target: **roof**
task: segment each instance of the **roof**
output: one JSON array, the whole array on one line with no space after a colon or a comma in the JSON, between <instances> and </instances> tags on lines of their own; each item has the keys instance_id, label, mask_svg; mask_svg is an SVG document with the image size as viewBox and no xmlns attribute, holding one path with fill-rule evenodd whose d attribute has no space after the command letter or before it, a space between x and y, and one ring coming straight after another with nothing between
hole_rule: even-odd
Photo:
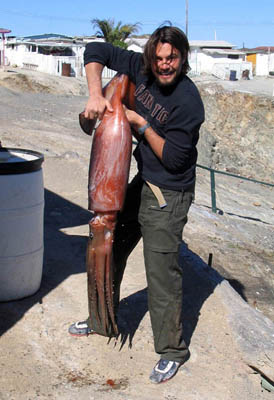
<instances>
[{"instance_id":1,"label":"roof","mask_svg":"<svg viewBox=\"0 0 274 400\"><path fill-rule=\"evenodd\" d=\"M11 30L3 28L0 28L0 33L10 33L11 31Z\"/></svg>"},{"instance_id":2,"label":"roof","mask_svg":"<svg viewBox=\"0 0 274 400\"><path fill-rule=\"evenodd\" d=\"M59 39L57 38L64 39L71 39L73 38L65 35L52 33L48 33L50 34L44 34L28 36L23 37L23 39L30 40L50 39Z\"/></svg>"},{"instance_id":3,"label":"roof","mask_svg":"<svg viewBox=\"0 0 274 400\"><path fill-rule=\"evenodd\" d=\"M190 47L207 48L232 48L237 46L225 41L211 40L190 40L189 43L190 43Z\"/></svg>"},{"instance_id":4,"label":"roof","mask_svg":"<svg viewBox=\"0 0 274 400\"><path fill-rule=\"evenodd\" d=\"M208 49L204 48L203 51L204 53L211 54L228 55L244 55L247 54L243 51L232 49Z\"/></svg>"},{"instance_id":5,"label":"roof","mask_svg":"<svg viewBox=\"0 0 274 400\"><path fill-rule=\"evenodd\" d=\"M273 52L274 50L274 46L260 46L258 47L257 47L254 49L263 50L269 51L269 50Z\"/></svg>"},{"instance_id":6,"label":"roof","mask_svg":"<svg viewBox=\"0 0 274 400\"><path fill-rule=\"evenodd\" d=\"M148 38L128 38L124 41L129 45L135 44L134 45L138 46L143 49L145 46L148 40Z\"/></svg>"},{"instance_id":7,"label":"roof","mask_svg":"<svg viewBox=\"0 0 274 400\"><path fill-rule=\"evenodd\" d=\"M28 46L27 45L39 46L43 47L56 48L70 48L75 46L79 46L81 47L83 46L79 44L69 43L65 43L49 42L44 43L46 42L24 41L18 41L14 42L7 42L6 45L8 47L13 45L17 46L22 45Z\"/></svg>"},{"instance_id":8,"label":"roof","mask_svg":"<svg viewBox=\"0 0 274 400\"><path fill-rule=\"evenodd\" d=\"M252 48L247 48L241 49L247 53L273 53L274 51L274 46L258 46L260 47Z\"/></svg>"}]
</instances>

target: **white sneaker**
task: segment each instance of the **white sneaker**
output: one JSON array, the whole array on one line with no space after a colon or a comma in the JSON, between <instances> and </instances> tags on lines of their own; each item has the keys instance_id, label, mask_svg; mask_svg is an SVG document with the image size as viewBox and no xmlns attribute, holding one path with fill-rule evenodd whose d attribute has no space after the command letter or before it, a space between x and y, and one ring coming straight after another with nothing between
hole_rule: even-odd
<instances>
[{"instance_id":1,"label":"white sneaker","mask_svg":"<svg viewBox=\"0 0 274 400\"><path fill-rule=\"evenodd\" d=\"M177 372L181 364L178 362L174 361L170 361L162 359L160 359L153 369L150 376L150 380L154 383L162 383L172 378Z\"/></svg>"}]
</instances>

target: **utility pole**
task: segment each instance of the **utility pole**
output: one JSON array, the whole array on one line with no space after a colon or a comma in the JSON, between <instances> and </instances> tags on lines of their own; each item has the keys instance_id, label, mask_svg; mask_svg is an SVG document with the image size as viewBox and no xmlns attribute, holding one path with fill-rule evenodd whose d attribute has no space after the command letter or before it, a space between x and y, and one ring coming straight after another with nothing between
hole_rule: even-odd
<instances>
[{"instance_id":1,"label":"utility pole","mask_svg":"<svg viewBox=\"0 0 274 400\"><path fill-rule=\"evenodd\" d=\"M188 36L188 0L186 0L186 24L185 31L187 38Z\"/></svg>"}]
</instances>

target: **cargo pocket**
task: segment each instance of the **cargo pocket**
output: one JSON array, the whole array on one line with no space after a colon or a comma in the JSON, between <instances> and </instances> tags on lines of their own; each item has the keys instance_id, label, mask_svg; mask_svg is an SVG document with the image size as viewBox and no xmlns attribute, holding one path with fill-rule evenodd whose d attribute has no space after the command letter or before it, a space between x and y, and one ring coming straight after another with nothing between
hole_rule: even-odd
<instances>
[{"instance_id":1,"label":"cargo pocket","mask_svg":"<svg viewBox=\"0 0 274 400\"><path fill-rule=\"evenodd\" d=\"M166 207L160 209L158 202L150 188L146 185L143 186L141 205L139 212L139 221L140 223L145 246L153 251L162 252L178 252L178 247L181 241L181 226L180 217L178 221L178 205L182 200L182 193L168 190L162 190L164 196L167 203Z\"/></svg>"}]
</instances>

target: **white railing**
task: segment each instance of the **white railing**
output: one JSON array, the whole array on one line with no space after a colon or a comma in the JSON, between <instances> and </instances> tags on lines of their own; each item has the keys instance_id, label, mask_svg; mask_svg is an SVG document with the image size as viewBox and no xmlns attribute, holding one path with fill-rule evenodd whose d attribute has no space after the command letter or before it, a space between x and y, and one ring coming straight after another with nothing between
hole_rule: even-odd
<instances>
[{"instance_id":1,"label":"white railing","mask_svg":"<svg viewBox=\"0 0 274 400\"><path fill-rule=\"evenodd\" d=\"M102 74L102 79L111 79L116 73L117 72L106 67L104 67Z\"/></svg>"},{"instance_id":2,"label":"white railing","mask_svg":"<svg viewBox=\"0 0 274 400\"><path fill-rule=\"evenodd\" d=\"M189 62L189 64L191 69L188 73L189 76L199 76L201 73L201 62L197 62L196 61L192 62Z\"/></svg>"}]
</instances>

